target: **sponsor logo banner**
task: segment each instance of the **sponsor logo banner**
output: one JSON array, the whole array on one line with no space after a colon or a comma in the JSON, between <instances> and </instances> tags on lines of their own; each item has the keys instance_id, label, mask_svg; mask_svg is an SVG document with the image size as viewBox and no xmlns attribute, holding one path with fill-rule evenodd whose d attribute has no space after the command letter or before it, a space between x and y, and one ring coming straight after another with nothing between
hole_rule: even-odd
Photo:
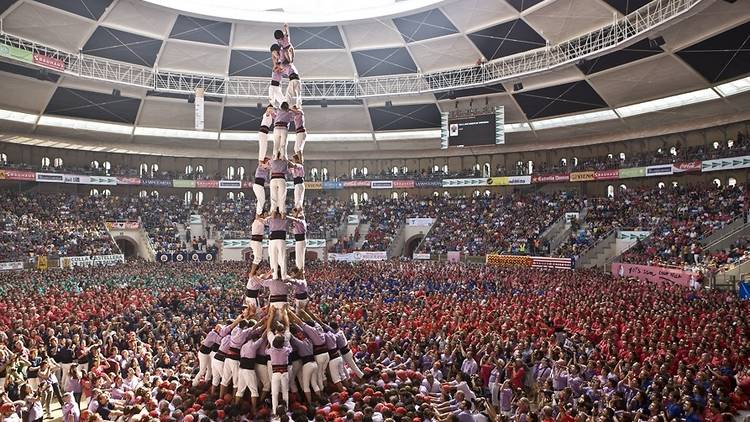
<instances>
[{"instance_id":1,"label":"sponsor logo banner","mask_svg":"<svg viewBox=\"0 0 750 422\"><path fill-rule=\"evenodd\" d=\"M595 172L591 171L588 171L584 172L578 172L570 173L570 181L573 182L590 181L595 180L594 175Z\"/></svg>"},{"instance_id":2,"label":"sponsor logo banner","mask_svg":"<svg viewBox=\"0 0 750 422\"><path fill-rule=\"evenodd\" d=\"M618 231L617 235L617 239L628 240L641 240L649 236L652 233L649 231Z\"/></svg>"},{"instance_id":3,"label":"sponsor logo banner","mask_svg":"<svg viewBox=\"0 0 750 422\"><path fill-rule=\"evenodd\" d=\"M219 188L222 189L241 189L242 185L241 181L220 180L222 181L219 181Z\"/></svg>"},{"instance_id":4,"label":"sponsor logo banner","mask_svg":"<svg viewBox=\"0 0 750 422\"><path fill-rule=\"evenodd\" d=\"M322 182L318 181L306 181L305 184L305 189L308 190L319 190L323 189L322 184ZM243 186L244 188L244 183Z\"/></svg>"},{"instance_id":5,"label":"sponsor logo banner","mask_svg":"<svg viewBox=\"0 0 750 422\"><path fill-rule=\"evenodd\" d=\"M415 187L415 181L413 180L394 180L393 183L393 188L398 189L410 189Z\"/></svg>"},{"instance_id":6,"label":"sponsor logo banner","mask_svg":"<svg viewBox=\"0 0 750 422\"><path fill-rule=\"evenodd\" d=\"M0 44L0 56L8 57L9 58L28 63L33 63L33 55L31 52L24 50L11 46L3 44Z\"/></svg>"},{"instance_id":7,"label":"sponsor logo banner","mask_svg":"<svg viewBox=\"0 0 750 422\"><path fill-rule=\"evenodd\" d=\"M196 186L195 180L184 180L174 179L173 181L172 179L173 187L178 188L195 188Z\"/></svg>"},{"instance_id":8,"label":"sponsor logo banner","mask_svg":"<svg viewBox=\"0 0 750 422\"><path fill-rule=\"evenodd\" d=\"M577 212L566 212L564 215L564 216L566 223L569 223L575 219L576 220L578 220L579 216L579 213Z\"/></svg>"},{"instance_id":9,"label":"sponsor logo banner","mask_svg":"<svg viewBox=\"0 0 750 422\"><path fill-rule=\"evenodd\" d=\"M117 184L117 180L115 177L97 176L90 176L89 179L89 184L98 185L115 185Z\"/></svg>"},{"instance_id":10,"label":"sponsor logo banner","mask_svg":"<svg viewBox=\"0 0 750 422\"><path fill-rule=\"evenodd\" d=\"M56 173L36 173L36 182L53 183L64 183L64 175Z\"/></svg>"},{"instance_id":11,"label":"sponsor logo banner","mask_svg":"<svg viewBox=\"0 0 750 422\"><path fill-rule=\"evenodd\" d=\"M665 175L670 175L673 173L673 169L672 165L659 165L657 166L652 166L646 167L646 176Z\"/></svg>"},{"instance_id":12,"label":"sponsor logo banner","mask_svg":"<svg viewBox=\"0 0 750 422\"><path fill-rule=\"evenodd\" d=\"M194 225L202 224L202 218L200 214L191 214L189 218L190 218L190 224L196 224Z\"/></svg>"},{"instance_id":13,"label":"sponsor logo banner","mask_svg":"<svg viewBox=\"0 0 750 422\"><path fill-rule=\"evenodd\" d=\"M339 181L323 181L322 184L322 189L327 190L343 189L343 183Z\"/></svg>"},{"instance_id":14,"label":"sponsor logo banner","mask_svg":"<svg viewBox=\"0 0 750 422\"><path fill-rule=\"evenodd\" d=\"M406 221L406 225L408 226L427 227L433 224L435 220L434 218L421 218L417 217L419 218L407 218Z\"/></svg>"},{"instance_id":15,"label":"sponsor logo banner","mask_svg":"<svg viewBox=\"0 0 750 422\"><path fill-rule=\"evenodd\" d=\"M393 181L372 181L370 187L373 189L392 189L393 187Z\"/></svg>"},{"instance_id":16,"label":"sponsor logo banner","mask_svg":"<svg viewBox=\"0 0 750 422\"><path fill-rule=\"evenodd\" d=\"M6 262L0 263L0 271L17 270L22 270L24 267L24 263L19 261L20 262Z\"/></svg>"},{"instance_id":17,"label":"sponsor logo banner","mask_svg":"<svg viewBox=\"0 0 750 422\"><path fill-rule=\"evenodd\" d=\"M65 71L65 65L64 61L56 58L50 57L40 53L33 53L33 63L49 68L60 71Z\"/></svg>"},{"instance_id":18,"label":"sponsor logo banner","mask_svg":"<svg viewBox=\"0 0 750 422\"><path fill-rule=\"evenodd\" d=\"M65 176L64 174L64 183L71 184L87 184L91 181L89 176L79 175L70 175L66 174Z\"/></svg>"},{"instance_id":19,"label":"sponsor logo banner","mask_svg":"<svg viewBox=\"0 0 750 422\"><path fill-rule=\"evenodd\" d=\"M443 181L439 179L434 179L432 180L415 180L415 187L418 188L427 188L442 187L443 185Z\"/></svg>"},{"instance_id":20,"label":"sponsor logo banner","mask_svg":"<svg viewBox=\"0 0 750 422\"><path fill-rule=\"evenodd\" d=\"M486 256L486 264L491 265L508 267L515 266L542 268L571 269L572 267L572 260L569 258L556 258L544 257L526 256L506 255L492 254Z\"/></svg>"},{"instance_id":21,"label":"sponsor logo banner","mask_svg":"<svg viewBox=\"0 0 750 422\"><path fill-rule=\"evenodd\" d=\"M201 188L218 188L219 186L219 181L215 180L197 180L196 183L196 187Z\"/></svg>"},{"instance_id":22,"label":"sponsor logo banner","mask_svg":"<svg viewBox=\"0 0 750 422\"><path fill-rule=\"evenodd\" d=\"M140 228L140 223L136 221L130 221L126 222L106 222L105 224L108 230L136 230Z\"/></svg>"},{"instance_id":23,"label":"sponsor logo banner","mask_svg":"<svg viewBox=\"0 0 750 422\"><path fill-rule=\"evenodd\" d=\"M353 215L347 215L347 225L358 225L360 221L359 217L360 216L355 214Z\"/></svg>"},{"instance_id":24,"label":"sponsor logo banner","mask_svg":"<svg viewBox=\"0 0 750 422\"><path fill-rule=\"evenodd\" d=\"M684 162L680 162L672 164L672 169L673 173L692 172L701 172L701 161L697 160L696 161Z\"/></svg>"},{"instance_id":25,"label":"sponsor logo banner","mask_svg":"<svg viewBox=\"0 0 750 422\"><path fill-rule=\"evenodd\" d=\"M483 178L467 178L463 179L442 179L442 187L464 187L483 186L487 186L487 179Z\"/></svg>"},{"instance_id":26,"label":"sponsor logo banner","mask_svg":"<svg viewBox=\"0 0 750 422\"><path fill-rule=\"evenodd\" d=\"M370 187L371 182L367 180L349 180L343 182L343 187L347 188L350 187Z\"/></svg>"},{"instance_id":27,"label":"sponsor logo banner","mask_svg":"<svg viewBox=\"0 0 750 422\"><path fill-rule=\"evenodd\" d=\"M705 172L746 168L750 167L750 156L744 156L740 157L722 159L708 160L702 162L702 171Z\"/></svg>"},{"instance_id":28,"label":"sponsor logo banner","mask_svg":"<svg viewBox=\"0 0 750 422\"><path fill-rule=\"evenodd\" d=\"M595 171L594 174L594 180L615 180L619 178L620 171L617 169L613 169L615 170L609 170Z\"/></svg>"},{"instance_id":29,"label":"sponsor logo banner","mask_svg":"<svg viewBox=\"0 0 750 422\"><path fill-rule=\"evenodd\" d=\"M240 249L249 248L251 244L251 239L224 239L222 242L222 249ZM326 239L306 239L306 247L310 249L315 248L326 248ZM295 248L295 240L292 238L286 238L286 246L289 248ZM262 248L268 248L269 244L269 240L264 238L262 242Z\"/></svg>"},{"instance_id":30,"label":"sponsor logo banner","mask_svg":"<svg viewBox=\"0 0 750 422\"><path fill-rule=\"evenodd\" d=\"M141 179L136 177L121 177L117 176L116 179L118 185L141 185Z\"/></svg>"},{"instance_id":31,"label":"sponsor logo banner","mask_svg":"<svg viewBox=\"0 0 750 422\"><path fill-rule=\"evenodd\" d=\"M555 183L570 182L570 174L550 174L547 175L532 176L532 183Z\"/></svg>"},{"instance_id":32,"label":"sponsor logo banner","mask_svg":"<svg viewBox=\"0 0 750 422\"><path fill-rule=\"evenodd\" d=\"M357 251L350 253L328 253L328 260L331 261L357 262L366 261L381 261L387 259L387 255L385 251Z\"/></svg>"},{"instance_id":33,"label":"sponsor logo banner","mask_svg":"<svg viewBox=\"0 0 750 422\"><path fill-rule=\"evenodd\" d=\"M656 283L675 283L683 286L690 287L695 280L696 274L692 272L658 266L654 266L618 263L613 263L611 269L612 274L622 277L632 277L641 280Z\"/></svg>"},{"instance_id":34,"label":"sponsor logo banner","mask_svg":"<svg viewBox=\"0 0 750 422\"><path fill-rule=\"evenodd\" d=\"M31 171L13 170L4 170L0 170L0 180L6 180L29 181L36 181L36 172Z\"/></svg>"},{"instance_id":35,"label":"sponsor logo banner","mask_svg":"<svg viewBox=\"0 0 750 422\"><path fill-rule=\"evenodd\" d=\"M495 177L487 179L487 185L497 185L501 186L514 185L524 185L531 184L532 176L512 176L508 177Z\"/></svg>"},{"instance_id":36,"label":"sponsor logo banner","mask_svg":"<svg viewBox=\"0 0 750 422\"><path fill-rule=\"evenodd\" d=\"M223 239L222 242L222 248L227 249L241 249L245 248L250 247L250 239Z\"/></svg>"},{"instance_id":37,"label":"sponsor logo banner","mask_svg":"<svg viewBox=\"0 0 750 422\"><path fill-rule=\"evenodd\" d=\"M141 185L145 186L166 187L172 187L172 185L173 181L169 179L142 179L141 181Z\"/></svg>"},{"instance_id":38,"label":"sponsor logo banner","mask_svg":"<svg viewBox=\"0 0 750 422\"><path fill-rule=\"evenodd\" d=\"M427 260L431 259L431 255L428 253L414 253L413 255L413 259L418 260Z\"/></svg>"},{"instance_id":39,"label":"sponsor logo banner","mask_svg":"<svg viewBox=\"0 0 750 422\"><path fill-rule=\"evenodd\" d=\"M637 167L633 168L621 169L619 171L619 178L621 179L632 178L645 177L646 173L646 167Z\"/></svg>"},{"instance_id":40,"label":"sponsor logo banner","mask_svg":"<svg viewBox=\"0 0 750 422\"><path fill-rule=\"evenodd\" d=\"M77 267L108 266L120 263L124 263L124 255L120 254L115 254L113 255L83 256L75 256L62 258L61 266L64 268Z\"/></svg>"}]
</instances>

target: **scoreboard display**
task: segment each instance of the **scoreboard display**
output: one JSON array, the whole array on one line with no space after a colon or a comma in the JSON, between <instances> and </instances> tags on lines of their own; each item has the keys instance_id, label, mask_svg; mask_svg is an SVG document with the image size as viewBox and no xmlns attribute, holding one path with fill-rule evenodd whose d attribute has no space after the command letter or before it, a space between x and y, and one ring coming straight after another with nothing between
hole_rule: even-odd
<instances>
[{"instance_id":1,"label":"scoreboard display","mask_svg":"<svg viewBox=\"0 0 750 422\"><path fill-rule=\"evenodd\" d=\"M503 107L495 107L495 113L456 117L450 117L447 112L443 114L441 133L442 137L442 148L479 146L500 144L504 144L504 111Z\"/></svg>"}]
</instances>

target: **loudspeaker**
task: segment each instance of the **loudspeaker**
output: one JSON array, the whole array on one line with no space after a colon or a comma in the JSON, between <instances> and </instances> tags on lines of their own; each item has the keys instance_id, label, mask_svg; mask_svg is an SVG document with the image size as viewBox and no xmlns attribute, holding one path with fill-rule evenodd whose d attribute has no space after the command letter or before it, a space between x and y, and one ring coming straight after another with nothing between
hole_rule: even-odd
<instances>
[{"instance_id":1,"label":"loudspeaker","mask_svg":"<svg viewBox=\"0 0 750 422\"><path fill-rule=\"evenodd\" d=\"M385 103L385 108L387 108L387 109L392 107L393 105L391 100L387 100Z\"/></svg>"},{"instance_id":2,"label":"loudspeaker","mask_svg":"<svg viewBox=\"0 0 750 422\"><path fill-rule=\"evenodd\" d=\"M649 46L652 48L657 48L665 44L665 39L661 36L655 38L649 39Z\"/></svg>"},{"instance_id":3,"label":"loudspeaker","mask_svg":"<svg viewBox=\"0 0 750 422\"><path fill-rule=\"evenodd\" d=\"M262 111L263 107L262 103L260 102L259 101L256 105L258 110L261 111Z\"/></svg>"},{"instance_id":4,"label":"loudspeaker","mask_svg":"<svg viewBox=\"0 0 750 422\"><path fill-rule=\"evenodd\" d=\"M118 89L113 89L112 92L112 96L117 97L119 97L121 95L121 91Z\"/></svg>"},{"instance_id":5,"label":"loudspeaker","mask_svg":"<svg viewBox=\"0 0 750 422\"><path fill-rule=\"evenodd\" d=\"M513 90L515 91L519 91L523 89L523 84L520 82L513 84Z\"/></svg>"},{"instance_id":6,"label":"loudspeaker","mask_svg":"<svg viewBox=\"0 0 750 422\"><path fill-rule=\"evenodd\" d=\"M451 100L455 100L457 97L455 91L451 89L451 90L448 91L448 98Z\"/></svg>"},{"instance_id":7,"label":"loudspeaker","mask_svg":"<svg viewBox=\"0 0 750 422\"><path fill-rule=\"evenodd\" d=\"M325 98L321 100L320 105L321 108L327 108L328 105L327 100L327 98L326 100Z\"/></svg>"}]
</instances>

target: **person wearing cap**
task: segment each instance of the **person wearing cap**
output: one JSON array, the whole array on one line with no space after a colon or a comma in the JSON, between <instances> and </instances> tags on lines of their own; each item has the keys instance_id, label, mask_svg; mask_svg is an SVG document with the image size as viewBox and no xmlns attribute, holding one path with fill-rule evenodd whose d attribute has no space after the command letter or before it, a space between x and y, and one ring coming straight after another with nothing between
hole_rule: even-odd
<instances>
[{"instance_id":1,"label":"person wearing cap","mask_svg":"<svg viewBox=\"0 0 750 422\"><path fill-rule=\"evenodd\" d=\"M279 406L279 395L281 394L283 402L286 406L289 402L289 357L292 351L288 340L290 336L289 327L289 319L285 307L281 313L282 317L280 321L282 325L279 329L274 329L275 333L271 331L274 321L271 313L267 319L266 329L270 345L266 350L266 352L270 358L270 364L272 372L271 381L272 409L277 409Z\"/></svg>"}]
</instances>

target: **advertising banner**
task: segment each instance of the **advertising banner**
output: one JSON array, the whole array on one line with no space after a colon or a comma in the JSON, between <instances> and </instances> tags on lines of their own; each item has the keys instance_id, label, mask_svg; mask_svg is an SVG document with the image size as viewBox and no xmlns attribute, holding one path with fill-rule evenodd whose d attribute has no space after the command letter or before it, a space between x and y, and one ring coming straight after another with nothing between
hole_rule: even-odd
<instances>
[{"instance_id":1,"label":"advertising banner","mask_svg":"<svg viewBox=\"0 0 750 422\"><path fill-rule=\"evenodd\" d=\"M106 222L105 224L108 230L136 230L140 228L140 223L136 221L118 222L113 221L111 222Z\"/></svg>"},{"instance_id":2,"label":"advertising banner","mask_svg":"<svg viewBox=\"0 0 750 422\"><path fill-rule=\"evenodd\" d=\"M463 187L486 186L487 184L487 178L466 178L464 179L442 179L442 187Z\"/></svg>"},{"instance_id":3,"label":"advertising banner","mask_svg":"<svg viewBox=\"0 0 750 422\"><path fill-rule=\"evenodd\" d=\"M541 268L570 269L572 268L572 260L569 258L555 258L547 257L525 256L507 255L491 254L486 256L486 264L491 265L508 267L515 266Z\"/></svg>"},{"instance_id":4,"label":"advertising banner","mask_svg":"<svg viewBox=\"0 0 750 422\"><path fill-rule=\"evenodd\" d=\"M415 187L418 188L427 188L442 187L443 185L443 181L439 179L433 179L431 180L415 180Z\"/></svg>"},{"instance_id":5,"label":"advertising banner","mask_svg":"<svg viewBox=\"0 0 750 422\"><path fill-rule=\"evenodd\" d=\"M370 187L373 189L392 189L393 187L393 181L372 181Z\"/></svg>"},{"instance_id":6,"label":"advertising banner","mask_svg":"<svg viewBox=\"0 0 750 422\"><path fill-rule=\"evenodd\" d=\"M33 53L32 59L34 64L60 71L65 71L65 65L64 61L56 58L50 57L46 55L39 53Z\"/></svg>"},{"instance_id":7,"label":"advertising banner","mask_svg":"<svg viewBox=\"0 0 750 422\"><path fill-rule=\"evenodd\" d=\"M112 186L117 184L117 180L115 177L99 176L90 176L89 179L89 184L96 185L112 185Z\"/></svg>"},{"instance_id":8,"label":"advertising banner","mask_svg":"<svg viewBox=\"0 0 750 422\"><path fill-rule=\"evenodd\" d=\"M526 185L531 184L532 176L511 176L509 177L495 177L487 179L487 185L499 186L518 185Z\"/></svg>"},{"instance_id":9,"label":"advertising banner","mask_svg":"<svg viewBox=\"0 0 750 422\"><path fill-rule=\"evenodd\" d=\"M241 189L242 185L241 181L222 180L220 181L219 182L219 188L222 189Z\"/></svg>"},{"instance_id":10,"label":"advertising banner","mask_svg":"<svg viewBox=\"0 0 750 422\"><path fill-rule=\"evenodd\" d=\"M658 266L654 266L618 263L613 263L611 269L612 274L622 277L632 277L641 280L656 283L662 283L666 282L675 283L689 288L695 280L696 274L692 272Z\"/></svg>"},{"instance_id":11,"label":"advertising banner","mask_svg":"<svg viewBox=\"0 0 750 422\"><path fill-rule=\"evenodd\" d=\"M448 251L447 254L447 261L452 263L456 263L460 262L460 256L461 256L460 252L456 251Z\"/></svg>"},{"instance_id":12,"label":"advertising banner","mask_svg":"<svg viewBox=\"0 0 750 422\"><path fill-rule=\"evenodd\" d=\"M339 181L323 181L322 184L322 189L327 190L331 190L342 189L343 187L343 183Z\"/></svg>"},{"instance_id":13,"label":"advertising banner","mask_svg":"<svg viewBox=\"0 0 750 422\"><path fill-rule=\"evenodd\" d=\"M618 231L617 235L617 239L628 240L641 240L647 237L651 234L651 231Z\"/></svg>"},{"instance_id":14,"label":"advertising banner","mask_svg":"<svg viewBox=\"0 0 750 422\"><path fill-rule=\"evenodd\" d=\"M241 249L250 247L250 239L222 239L222 248L227 249Z\"/></svg>"},{"instance_id":15,"label":"advertising banner","mask_svg":"<svg viewBox=\"0 0 750 422\"><path fill-rule=\"evenodd\" d=\"M646 176L669 175L673 174L673 168L671 164L669 165L662 165L652 166L646 167Z\"/></svg>"},{"instance_id":16,"label":"advertising banner","mask_svg":"<svg viewBox=\"0 0 750 422\"><path fill-rule=\"evenodd\" d=\"M173 187L178 188L195 188L196 186L195 180L182 180L174 179L173 181L172 179Z\"/></svg>"},{"instance_id":17,"label":"advertising banner","mask_svg":"<svg viewBox=\"0 0 750 422\"><path fill-rule=\"evenodd\" d=\"M196 88L194 98L194 123L195 129L201 131L204 129L205 117L205 97L204 99L205 90L202 88Z\"/></svg>"},{"instance_id":18,"label":"advertising banner","mask_svg":"<svg viewBox=\"0 0 750 422\"><path fill-rule=\"evenodd\" d=\"M570 174L550 174L547 175L532 176L532 183L555 183L570 182Z\"/></svg>"},{"instance_id":19,"label":"advertising banner","mask_svg":"<svg viewBox=\"0 0 750 422\"><path fill-rule=\"evenodd\" d=\"M0 263L0 271L17 270L22 270L24 267L24 263L19 261L20 262L6 262Z\"/></svg>"},{"instance_id":20,"label":"advertising banner","mask_svg":"<svg viewBox=\"0 0 750 422\"><path fill-rule=\"evenodd\" d=\"M169 179L141 179L141 185L145 186L164 187L172 187L173 181Z\"/></svg>"},{"instance_id":21,"label":"advertising banner","mask_svg":"<svg viewBox=\"0 0 750 422\"><path fill-rule=\"evenodd\" d=\"M0 180L30 181L36 181L36 172L30 171L16 170L4 169L0 169Z\"/></svg>"},{"instance_id":22,"label":"advertising banner","mask_svg":"<svg viewBox=\"0 0 750 422\"><path fill-rule=\"evenodd\" d=\"M570 173L570 181L572 182L591 181L595 180L595 175L594 177L595 172L591 171L587 171L585 172L578 172Z\"/></svg>"},{"instance_id":23,"label":"advertising banner","mask_svg":"<svg viewBox=\"0 0 750 422\"><path fill-rule=\"evenodd\" d=\"M57 173L36 173L36 181L43 183L64 183L64 175Z\"/></svg>"},{"instance_id":24,"label":"advertising banner","mask_svg":"<svg viewBox=\"0 0 750 422\"><path fill-rule=\"evenodd\" d=\"M684 162L680 162L672 164L672 169L673 173L694 172L701 172L701 161L696 160L694 161Z\"/></svg>"},{"instance_id":25,"label":"advertising banner","mask_svg":"<svg viewBox=\"0 0 750 422\"><path fill-rule=\"evenodd\" d=\"M305 181L305 189L308 190L319 190L323 189L322 184L322 182L318 181ZM243 187L245 187L244 184L243 182Z\"/></svg>"},{"instance_id":26,"label":"advertising banner","mask_svg":"<svg viewBox=\"0 0 750 422\"><path fill-rule=\"evenodd\" d=\"M33 55L31 52L24 50L11 46L3 44L0 44L0 56L6 57L20 61L28 63L33 63Z\"/></svg>"},{"instance_id":27,"label":"advertising banner","mask_svg":"<svg viewBox=\"0 0 750 422\"><path fill-rule=\"evenodd\" d=\"M432 225L436 219L432 218L423 218L419 217L417 218L407 218L406 221L406 225L409 226L424 227L428 227Z\"/></svg>"},{"instance_id":28,"label":"advertising banner","mask_svg":"<svg viewBox=\"0 0 750 422\"><path fill-rule=\"evenodd\" d=\"M80 175L70 175L66 174L65 176L64 174L64 183L69 184L89 184L90 180L90 176Z\"/></svg>"},{"instance_id":29,"label":"advertising banner","mask_svg":"<svg viewBox=\"0 0 750 422\"><path fill-rule=\"evenodd\" d=\"M77 256L65 257L61 259L61 265L63 268L78 267L106 266L115 265L119 263L124 263L124 255L120 254L115 254L111 255L85 256Z\"/></svg>"},{"instance_id":30,"label":"advertising banner","mask_svg":"<svg viewBox=\"0 0 750 422\"><path fill-rule=\"evenodd\" d=\"M413 259L418 260L429 260L431 259L431 255L428 253L414 253L413 255Z\"/></svg>"},{"instance_id":31,"label":"advertising banner","mask_svg":"<svg viewBox=\"0 0 750 422\"><path fill-rule=\"evenodd\" d=\"M614 180L619 179L619 175L620 171L617 169L613 169L615 170L607 170L595 171L594 174L594 180Z\"/></svg>"},{"instance_id":32,"label":"advertising banner","mask_svg":"<svg viewBox=\"0 0 750 422\"><path fill-rule=\"evenodd\" d=\"M564 215L564 216L566 223L569 223L573 221L574 220L578 220L579 218L579 212L566 212Z\"/></svg>"},{"instance_id":33,"label":"advertising banner","mask_svg":"<svg viewBox=\"0 0 750 422\"><path fill-rule=\"evenodd\" d=\"M352 215L347 215L347 225L359 225L360 220L359 215L354 214Z\"/></svg>"},{"instance_id":34,"label":"advertising banner","mask_svg":"<svg viewBox=\"0 0 750 422\"><path fill-rule=\"evenodd\" d=\"M343 182L343 187L347 188L352 187L370 187L371 182L368 180L349 180Z\"/></svg>"},{"instance_id":35,"label":"advertising banner","mask_svg":"<svg viewBox=\"0 0 750 422\"><path fill-rule=\"evenodd\" d=\"M750 167L750 156L744 156L740 157L736 157L732 158L708 160L702 161L702 172L706 172L737 169Z\"/></svg>"},{"instance_id":36,"label":"advertising banner","mask_svg":"<svg viewBox=\"0 0 750 422\"><path fill-rule=\"evenodd\" d=\"M410 189L415 187L415 181L413 180L394 180L393 183L393 188L398 189Z\"/></svg>"},{"instance_id":37,"label":"advertising banner","mask_svg":"<svg viewBox=\"0 0 750 422\"><path fill-rule=\"evenodd\" d=\"M387 253L384 251L357 251L350 253L328 253L328 261L358 262L367 261L381 261L387 259Z\"/></svg>"},{"instance_id":38,"label":"advertising banner","mask_svg":"<svg viewBox=\"0 0 750 422\"><path fill-rule=\"evenodd\" d=\"M218 188L219 186L219 181L217 180L197 180L196 183L196 187L199 188Z\"/></svg>"},{"instance_id":39,"label":"advertising banner","mask_svg":"<svg viewBox=\"0 0 750 422\"><path fill-rule=\"evenodd\" d=\"M141 185L141 179L136 177L123 177L118 176L116 179L118 185Z\"/></svg>"},{"instance_id":40,"label":"advertising banner","mask_svg":"<svg viewBox=\"0 0 750 422\"><path fill-rule=\"evenodd\" d=\"M632 178L645 177L646 173L646 167L637 167L633 168L621 169L619 171L619 178L622 179Z\"/></svg>"}]
</instances>

